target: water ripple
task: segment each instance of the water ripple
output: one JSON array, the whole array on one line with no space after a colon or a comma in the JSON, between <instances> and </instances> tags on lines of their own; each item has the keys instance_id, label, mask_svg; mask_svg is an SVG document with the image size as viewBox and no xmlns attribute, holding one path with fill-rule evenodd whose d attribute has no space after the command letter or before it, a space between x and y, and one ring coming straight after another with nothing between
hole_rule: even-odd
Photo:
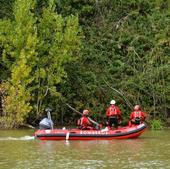
<instances>
[{"instance_id":1,"label":"water ripple","mask_svg":"<svg viewBox=\"0 0 170 169\"><path fill-rule=\"evenodd\" d=\"M6 141L11 140L9 141L14 140L23 140L24 141L29 140L33 140L36 138L33 136L24 136L22 137L0 137L0 141Z\"/></svg>"}]
</instances>

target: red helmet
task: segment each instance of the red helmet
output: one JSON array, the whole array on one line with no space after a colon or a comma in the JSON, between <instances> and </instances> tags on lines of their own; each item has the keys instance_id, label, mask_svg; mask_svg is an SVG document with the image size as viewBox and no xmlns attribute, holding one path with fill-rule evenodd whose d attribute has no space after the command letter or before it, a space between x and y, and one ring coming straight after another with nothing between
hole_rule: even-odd
<instances>
[{"instance_id":1,"label":"red helmet","mask_svg":"<svg viewBox=\"0 0 170 169\"><path fill-rule=\"evenodd\" d=\"M140 105L135 105L134 110L137 111L141 110L141 109Z\"/></svg>"},{"instance_id":2,"label":"red helmet","mask_svg":"<svg viewBox=\"0 0 170 169\"><path fill-rule=\"evenodd\" d=\"M89 112L88 110L83 110L83 114L84 116L88 116Z\"/></svg>"}]
</instances>

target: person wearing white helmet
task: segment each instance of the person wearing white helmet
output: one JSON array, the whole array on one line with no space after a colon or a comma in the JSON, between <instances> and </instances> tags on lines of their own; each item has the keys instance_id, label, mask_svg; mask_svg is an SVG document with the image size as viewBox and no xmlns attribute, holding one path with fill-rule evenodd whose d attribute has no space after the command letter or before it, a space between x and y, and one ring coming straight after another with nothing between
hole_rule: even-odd
<instances>
[{"instance_id":1,"label":"person wearing white helmet","mask_svg":"<svg viewBox=\"0 0 170 169\"><path fill-rule=\"evenodd\" d=\"M114 126L117 130L119 122L122 118L121 116L121 112L119 107L115 105L116 103L116 101L115 100L111 100L110 102L110 106L108 107L106 112L106 116L108 123L109 128L111 129L111 128L114 124Z\"/></svg>"},{"instance_id":2,"label":"person wearing white helmet","mask_svg":"<svg viewBox=\"0 0 170 169\"><path fill-rule=\"evenodd\" d=\"M83 110L82 117L79 119L77 124L79 129L85 130L89 130L92 129L92 125L88 118L89 114L89 110Z\"/></svg>"}]
</instances>

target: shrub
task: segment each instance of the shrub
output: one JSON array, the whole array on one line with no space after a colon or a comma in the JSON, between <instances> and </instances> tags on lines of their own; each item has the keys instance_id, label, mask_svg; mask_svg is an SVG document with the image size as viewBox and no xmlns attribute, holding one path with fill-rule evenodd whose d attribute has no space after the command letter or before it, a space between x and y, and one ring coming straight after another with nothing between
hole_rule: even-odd
<instances>
[{"instance_id":1,"label":"shrub","mask_svg":"<svg viewBox=\"0 0 170 169\"><path fill-rule=\"evenodd\" d=\"M157 130L162 129L163 129L163 125L161 121L162 120L158 120L154 119L151 121L151 129Z\"/></svg>"}]
</instances>

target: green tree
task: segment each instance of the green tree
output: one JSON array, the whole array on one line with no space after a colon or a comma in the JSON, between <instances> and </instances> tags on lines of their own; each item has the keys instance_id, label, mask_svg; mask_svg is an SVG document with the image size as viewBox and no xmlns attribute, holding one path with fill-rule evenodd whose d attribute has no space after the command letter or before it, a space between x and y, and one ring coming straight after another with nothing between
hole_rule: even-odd
<instances>
[{"instance_id":1,"label":"green tree","mask_svg":"<svg viewBox=\"0 0 170 169\"><path fill-rule=\"evenodd\" d=\"M9 1L4 0L0 0L0 5L1 3L0 8L0 18L13 18L13 11L12 13L13 4L15 0L7 0Z\"/></svg>"},{"instance_id":2,"label":"green tree","mask_svg":"<svg viewBox=\"0 0 170 169\"><path fill-rule=\"evenodd\" d=\"M1 42L3 46L3 52L2 54L4 63L10 72L10 77L2 84L7 93L5 101L5 106L4 111L6 116L4 118L8 118L9 127L14 127L19 125L23 123L28 115L32 108L30 104L31 97L30 93L29 86L32 82L34 78L31 75L36 62L37 53L36 52L36 46L38 41L37 36L36 28L35 24L36 20L30 10L34 6L33 1L24 0L26 1L16 1L14 5L14 13L15 19L10 21L11 20L5 20L1 21L2 26L1 35Z\"/></svg>"},{"instance_id":3,"label":"green tree","mask_svg":"<svg viewBox=\"0 0 170 169\"><path fill-rule=\"evenodd\" d=\"M14 14L15 18L10 20L5 19L0 21L1 28L0 35L0 39L2 51L2 63L7 70L9 77L2 80L5 81L1 84L3 91L6 91L3 116L1 120L2 125L7 124L6 127L17 127L25 122L29 115L33 117L38 116L43 112L43 109L52 98L56 100L59 95L56 89L56 85L62 81L67 75L64 68L67 63L72 62L79 56L80 46L80 29L78 23L78 16L71 16L63 18L53 11L55 10L54 2L49 0L47 8L43 8L41 13L37 16L36 9L36 5L33 0L23 0L25 1L16 0L14 7ZM36 109L38 113L34 113Z\"/></svg>"},{"instance_id":4,"label":"green tree","mask_svg":"<svg viewBox=\"0 0 170 169\"><path fill-rule=\"evenodd\" d=\"M37 115L42 112L46 105L50 105L49 102L52 104L51 98L55 98L53 102L56 102L56 98L60 96L60 93L57 92L56 85L60 83L64 77L65 79L67 75L65 71L65 65L70 62L74 62L79 56L81 43L80 38L80 30L77 16L69 16L64 18L60 15L55 12L55 6L52 0L48 8L42 10L42 15L38 19L37 29L38 31L39 42L37 49L39 54L38 55L37 66L35 71L36 77L34 86L36 86L34 95L36 100L37 100L36 105Z\"/></svg>"},{"instance_id":5,"label":"green tree","mask_svg":"<svg viewBox=\"0 0 170 169\"><path fill-rule=\"evenodd\" d=\"M80 21L85 37L83 44L83 55L76 65L74 64L69 67L69 73L68 84L65 83L63 89L67 99L68 97L78 109L82 109L85 107L89 107L96 112L104 112L107 105L112 98L116 99L122 110L126 119L135 104L141 104L142 108L150 114L158 115L159 114L162 118L168 116L169 104L169 70L169 28L170 24L169 17L169 6L168 1L145 1L141 0L135 1L115 1L107 0L105 1L90 1L90 3L83 1L78 1L78 3L73 3L76 1L62 1L59 5L59 10L63 15L68 12L75 13L79 13L80 17ZM91 10L84 13L82 9L88 4ZM71 95L66 94L66 88L70 91ZM75 67L80 71L75 71Z\"/></svg>"}]
</instances>

